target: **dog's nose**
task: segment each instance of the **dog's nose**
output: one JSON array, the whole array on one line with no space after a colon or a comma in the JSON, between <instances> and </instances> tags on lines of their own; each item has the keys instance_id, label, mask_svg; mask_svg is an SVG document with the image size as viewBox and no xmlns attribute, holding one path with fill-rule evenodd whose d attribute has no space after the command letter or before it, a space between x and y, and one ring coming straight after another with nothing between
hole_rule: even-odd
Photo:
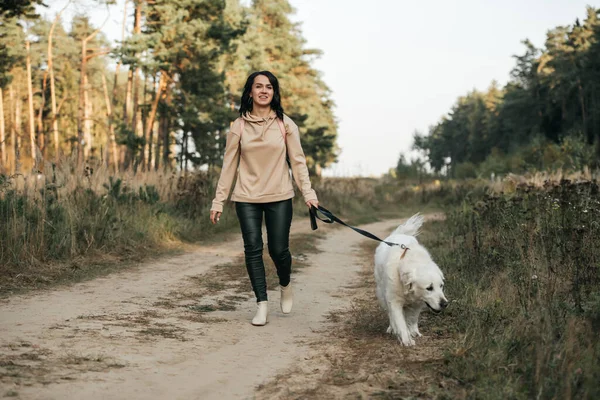
<instances>
[{"instance_id":1,"label":"dog's nose","mask_svg":"<svg viewBox=\"0 0 600 400\"><path fill-rule=\"evenodd\" d=\"M448 305L448 301L444 300L443 299L440 303L440 307L443 309L445 309Z\"/></svg>"}]
</instances>

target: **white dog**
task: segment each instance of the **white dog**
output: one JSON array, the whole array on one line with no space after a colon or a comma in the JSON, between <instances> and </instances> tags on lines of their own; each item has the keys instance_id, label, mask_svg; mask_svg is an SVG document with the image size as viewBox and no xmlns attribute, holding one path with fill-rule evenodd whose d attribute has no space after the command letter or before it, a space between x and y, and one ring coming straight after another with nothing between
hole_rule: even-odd
<instances>
[{"instance_id":1,"label":"white dog","mask_svg":"<svg viewBox=\"0 0 600 400\"><path fill-rule=\"evenodd\" d=\"M395 334L403 345L410 346L415 344L413 337L421 337L418 327L419 314L427 307L436 312L440 312L449 305L443 291L444 281L443 273L435 263L425 248L419 244L416 238L423 223L423 216L416 214L403 224L398 227L385 241L404 245L407 249L397 246L392 246L382 243L377 247L375 254L375 276L377 297L382 307L388 314L390 323L387 332Z\"/></svg>"}]
</instances>

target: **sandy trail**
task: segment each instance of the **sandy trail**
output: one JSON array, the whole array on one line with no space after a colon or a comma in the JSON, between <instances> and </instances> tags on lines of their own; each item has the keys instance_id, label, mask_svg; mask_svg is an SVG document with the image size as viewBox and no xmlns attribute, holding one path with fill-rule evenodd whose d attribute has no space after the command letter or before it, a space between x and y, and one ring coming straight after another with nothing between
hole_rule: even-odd
<instances>
[{"instance_id":1,"label":"sandy trail","mask_svg":"<svg viewBox=\"0 0 600 400\"><path fill-rule=\"evenodd\" d=\"M211 301L227 298L237 304L234 310L190 315L191 310L208 305L192 295L173 299L174 293L193 290L193 278L199 279L218 265L233 261L241 255L243 248L240 235L233 235L231 241L215 246L201 247L188 253L66 288L11 298L0 304L0 396L8 395L23 399L254 399L256 386L272 378L306 356L308 341L315 338L327 323L325 317L330 311L348 306L350 299L343 295L345 288L355 280L361 265L359 250L356 245L366 239L350 230L319 226L327 235L318 245L324 252L308 255L310 265L293 276L295 302L292 314L284 316L279 309L279 292L270 291L269 322L265 327L254 327L249 323L255 308L255 300L249 296L232 296L226 287L212 294ZM389 220L362 227L384 237L400 220ZM295 221L292 234L308 233L307 221Z\"/></svg>"}]
</instances>

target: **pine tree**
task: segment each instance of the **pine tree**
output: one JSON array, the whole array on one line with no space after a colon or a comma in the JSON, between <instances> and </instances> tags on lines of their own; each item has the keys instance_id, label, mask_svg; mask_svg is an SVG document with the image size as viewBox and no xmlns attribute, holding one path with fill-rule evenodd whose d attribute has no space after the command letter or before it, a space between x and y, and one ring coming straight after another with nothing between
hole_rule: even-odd
<instances>
[{"instance_id":1,"label":"pine tree","mask_svg":"<svg viewBox=\"0 0 600 400\"><path fill-rule=\"evenodd\" d=\"M223 53L229 49L229 43L239 32L225 17L225 2L218 0L178 0L174 1L158 0L147 4L144 8L145 26L141 33L130 38L119 51L124 64L140 66L147 77L156 77L158 90L153 94L144 136L149 139L154 117L157 113L164 157L163 163L170 164L171 132L177 130L181 133L179 143L182 149L180 160L182 165L190 161L196 164L214 164L219 157L215 142L227 128L232 116L227 103L223 84L224 74L218 69ZM189 139L195 143L195 149L190 146ZM165 90L169 96L162 96Z\"/></svg>"},{"instance_id":2,"label":"pine tree","mask_svg":"<svg viewBox=\"0 0 600 400\"><path fill-rule=\"evenodd\" d=\"M35 10L35 5L45 5L42 0L3 0L0 4L0 19L20 18L22 17L31 18L35 18L38 16Z\"/></svg>"},{"instance_id":3,"label":"pine tree","mask_svg":"<svg viewBox=\"0 0 600 400\"><path fill-rule=\"evenodd\" d=\"M312 57L318 57L322 52L312 49L306 49L299 25L290 21L289 17L294 11L287 0L255 0L250 10L250 21L244 40L247 45L243 52L249 67L248 71L269 70L279 78L282 89L282 101L285 112L294 119L301 129L301 137L309 167L313 173L320 173L320 169L335 161L337 128L333 113L334 104L330 97L330 91L321 78L319 73L311 65Z\"/></svg>"}]
</instances>

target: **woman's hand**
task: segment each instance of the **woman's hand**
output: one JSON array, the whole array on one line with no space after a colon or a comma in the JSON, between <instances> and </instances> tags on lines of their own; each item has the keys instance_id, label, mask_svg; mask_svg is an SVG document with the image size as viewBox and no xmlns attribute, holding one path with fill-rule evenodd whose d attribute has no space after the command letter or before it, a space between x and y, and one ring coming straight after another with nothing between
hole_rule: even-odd
<instances>
[{"instance_id":1,"label":"woman's hand","mask_svg":"<svg viewBox=\"0 0 600 400\"><path fill-rule=\"evenodd\" d=\"M306 202L306 206L307 205L309 209L313 206L316 208L318 208L319 203L318 200L310 200Z\"/></svg>"},{"instance_id":2,"label":"woman's hand","mask_svg":"<svg viewBox=\"0 0 600 400\"><path fill-rule=\"evenodd\" d=\"M219 220L222 213L217 211L211 210L210 215L210 219L212 223L212 224L216 224Z\"/></svg>"}]
</instances>

